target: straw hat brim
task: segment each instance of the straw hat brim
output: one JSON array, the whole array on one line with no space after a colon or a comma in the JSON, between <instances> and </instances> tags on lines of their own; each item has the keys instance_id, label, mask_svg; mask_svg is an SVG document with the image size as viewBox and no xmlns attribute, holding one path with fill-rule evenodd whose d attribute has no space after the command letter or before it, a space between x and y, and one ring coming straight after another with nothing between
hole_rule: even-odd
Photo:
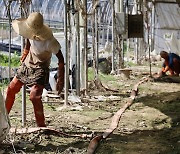
<instances>
[{"instance_id":1,"label":"straw hat brim","mask_svg":"<svg viewBox=\"0 0 180 154\"><path fill-rule=\"evenodd\" d=\"M17 19L12 22L12 26L16 33L26 38L33 40L41 40L39 41L47 40L53 36L51 29L46 25L44 23L43 26L39 29L34 29L29 26L26 21L28 20L25 18L20 18L22 19Z\"/></svg>"}]
</instances>

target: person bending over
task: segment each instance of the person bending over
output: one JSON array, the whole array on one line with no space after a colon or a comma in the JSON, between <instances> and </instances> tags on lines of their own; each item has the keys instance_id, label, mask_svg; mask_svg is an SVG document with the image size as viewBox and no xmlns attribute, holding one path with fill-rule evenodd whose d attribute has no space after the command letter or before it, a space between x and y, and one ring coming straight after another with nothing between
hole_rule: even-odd
<instances>
[{"instance_id":1,"label":"person bending over","mask_svg":"<svg viewBox=\"0 0 180 154\"><path fill-rule=\"evenodd\" d=\"M43 23L43 16L37 12L33 12L26 18L21 18L13 21L12 26L16 33L22 36L26 39L26 44L21 59L21 66L18 68L16 76L12 80L9 85L7 91L6 99L5 100L7 112L9 113L14 103L15 95L20 91L21 87L25 84L31 87L30 95L30 99L33 105L36 122L38 127L46 127L45 120L43 106L41 98L42 98L42 93L45 86L49 81L49 68L52 54L56 55L58 59L58 67L59 71L56 88L59 94L60 94L63 88L64 84L64 60L63 56L61 52L61 47L58 41L55 39L51 30L48 26Z\"/></svg>"}]
</instances>

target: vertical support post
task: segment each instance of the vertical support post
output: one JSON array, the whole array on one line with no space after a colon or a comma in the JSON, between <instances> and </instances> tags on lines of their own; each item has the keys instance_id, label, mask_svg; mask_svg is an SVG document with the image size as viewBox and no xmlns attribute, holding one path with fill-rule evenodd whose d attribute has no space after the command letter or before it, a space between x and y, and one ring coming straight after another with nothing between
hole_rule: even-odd
<instances>
[{"instance_id":1,"label":"vertical support post","mask_svg":"<svg viewBox=\"0 0 180 154\"><path fill-rule=\"evenodd\" d=\"M9 65L8 63L9 67L9 74L8 79L9 77L9 83L11 79L11 23L9 23L9 63L8 61Z\"/></svg>"},{"instance_id":2,"label":"vertical support post","mask_svg":"<svg viewBox=\"0 0 180 154\"><path fill-rule=\"evenodd\" d=\"M84 12L79 13L79 22L80 26L79 24L80 34L80 89L85 91L86 94L87 91L87 56L86 39L86 33L87 35L85 28L86 30L86 18L87 18L85 10L84 9ZM83 0L83 4L85 9L86 9L86 4L85 0ZM84 13L85 16L84 17L82 13Z\"/></svg>"},{"instance_id":3,"label":"vertical support post","mask_svg":"<svg viewBox=\"0 0 180 154\"><path fill-rule=\"evenodd\" d=\"M24 84L22 88L22 127L25 127L26 125L26 85ZM24 45L24 39L25 38L21 37L21 53L23 53Z\"/></svg>"},{"instance_id":4,"label":"vertical support post","mask_svg":"<svg viewBox=\"0 0 180 154\"><path fill-rule=\"evenodd\" d=\"M121 64L121 68L124 68L124 55L125 57L124 53L125 55L124 50L124 39L122 39L121 42L121 49L122 55L121 53L122 57L121 60L123 61L119 64Z\"/></svg>"},{"instance_id":5,"label":"vertical support post","mask_svg":"<svg viewBox=\"0 0 180 154\"><path fill-rule=\"evenodd\" d=\"M155 6L154 5L156 4L151 4L153 5L152 10L152 17L151 24L152 22L151 27L152 28L151 35L151 49L154 50L154 40L155 36L154 38L155 34Z\"/></svg>"},{"instance_id":6,"label":"vertical support post","mask_svg":"<svg viewBox=\"0 0 180 154\"><path fill-rule=\"evenodd\" d=\"M9 59L8 64L9 62L8 66L9 64L9 70L8 79L10 83L11 73L11 36L12 32L11 27L11 12L10 11L11 7L10 9L11 5L11 1L9 1L8 4L8 10L7 10L9 25Z\"/></svg>"},{"instance_id":7,"label":"vertical support post","mask_svg":"<svg viewBox=\"0 0 180 154\"><path fill-rule=\"evenodd\" d=\"M109 18L108 24L107 35L106 39L108 43L109 42L109 38L110 30L110 26L111 20ZM111 27L111 29L112 29L112 28Z\"/></svg>"},{"instance_id":8,"label":"vertical support post","mask_svg":"<svg viewBox=\"0 0 180 154\"><path fill-rule=\"evenodd\" d=\"M25 83L22 87L22 127L25 127L26 125L26 87ZM21 53L23 54L24 47L25 41L23 37L21 35ZM24 17L24 14L22 8L21 9L21 17Z\"/></svg>"},{"instance_id":9,"label":"vertical support post","mask_svg":"<svg viewBox=\"0 0 180 154\"><path fill-rule=\"evenodd\" d=\"M112 69L111 73L114 74L115 72L115 48L114 35L115 37L114 31L114 27L115 17L115 13L114 0L113 0L112 9Z\"/></svg>"},{"instance_id":10,"label":"vertical support post","mask_svg":"<svg viewBox=\"0 0 180 154\"><path fill-rule=\"evenodd\" d=\"M9 77L9 83L11 79L11 31L12 33L11 28L11 22L9 22L9 74L8 79Z\"/></svg>"},{"instance_id":11,"label":"vertical support post","mask_svg":"<svg viewBox=\"0 0 180 154\"><path fill-rule=\"evenodd\" d=\"M103 29L101 35L102 35L102 39L101 44L103 44L103 46L106 41L105 36L105 27L103 25Z\"/></svg>"},{"instance_id":12,"label":"vertical support post","mask_svg":"<svg viewBox=\"0 0 180 154\"><path fill-rule=\"evenodd\" d=\"M152 75L151 66L151 58L150 51L150 47L149 42L150 44L149 39L150 39L149 36L149 29L148 31L148 50L149 60L150 72L150 77Z\"/></svg>"},{"instance_id":13,"label":"vertical support post","mask_svg":"<svg viewBox=\"0 0 180 154\"><path fill-rule=\"evenodd\" d=\"M156 25L156 21L155 8L155 2L153 5L153 33L152 31L153 35L153 49L155 49L155 35Z\"/></svg>"},{"instance_id":14,"label":"vertical support post","mask_svg":"<svg viewBox=\"0 0 180 154\"><path fill-rule=\"evenodd\" d=\"M77 53L76 62L76 93L79 97L80 95L80 36L79 21L79 12L76 12L75 16L76 14L76 32L77 36L76 34L77 38L77 52L76 55Z\"/></svg>"},{"instance_id":15,"label":"vertical support post","mask_svg":"<svg viewBox=\"0 0 180 154\"><path fill-rule=\"evenodd\" d=\"M65 101L64 106L67 106L68 104L68 97L69 81L69 64L68 49L68 42L67 27L67 0L64 0L64 26L65 42L65 53L66 51L65 56L66 61L65 66Z\"/></svg>"},{"instance_id":16,"label":"vertical support post","mask_svg":"<svg viewBox=\"0 0 180 154\"><path fill-rule=\"evenodd\" d=\"M88 45L87 34L88 27L87 29L87 0L84 0L85 12L84 28L84 49L85 57L84 61L85 69L85 81L84 79L85 83L84 82L85 86L85 93L87 96L88 90L88 64L87 66L88 62L88 53L87 49Z\"/></svg>"},{"instance_id":17,"label":"vertical support post","mask_svg":"<svg viewBox=\"0 0 180 154\"><path fill-rule=\"evenodd\" d=\"M130 41L131 40L127 39L127 60L129 63L130 57L130 50L129 52L130 48Z\"/></svg>"},{"instance_id":18,"label":"vertical support post","mask_svg":"<svg viewBox=\"0 0 180 154\"><path fill-rule=\"evenodd\" d=\"M125 55L124 50L124 40L123 35L120 35L119 38L119 46L121 50L118 52L120 52L119 55L119 66L120 68L124 68L124 53ZM124 0L119 0L117 4L115 4L119 6L117 11L123 13L124 12L124 8L123 4Z\"/></svg>"},{"instance_id":19,"label":"vertical support post","mask_svg":"<svg viewBox=\"0 0 180 154\"><path fill-rule=\"evenodd\" d=\"M139 59L138 54L138 38L135 38L135 57L136 63L137 65L139 60L137 59ZM138 8L137 0L134 0L134 2L136 6L135 14L137 14Z\"/></svg>"},{"instance_id":20,"label":"vertical support post","mask_svg":"<svg viewBox=\"0 0 180 154\"><path fill-rule=\"evenodd\" d=\"M96 9L98 8L95 8L94 12L93 10L92 19L92 26L91 24L92 28L92 42L93 56L93 65L94 75L94 79L97 80L98 76L97 68L97 64L98 60L97 62L97 56L96 55L97 53L96 48L97 50L96 45ZM95 4L95 0L93 0L93 6Z\"/></svg>"},{"instance_id":21,"label":"vertical support post","mask_svg":"<svg viewBox=\"0 0 180 154\"><path fill-rule=\"evenodd\" d=\"M25 127L26 125L26 85L23 85L22 90L22 127Z\"/></svg>"},{"instance_id":22,"label":"vertical support post","mask_svg":"<svg viewBox=\"0 0 180 154\"><path fill-rule=\"evenodd\" d=\"M138 64L138 38L135 38L135 54L136 64Z\"/></svg>"},{"instance_id":23,"label":"vertical support post","mask_svg":"<svg viewBox=\"0 0 180 154\"><path fill-rule=\"evenodd\" d=\"M96 61L96 65L95 67L96 69L95 68L96 74L97 77L98 75L98 65L99 53L98 49L99 51L99 36L98 21L98 5L95 10L95 36L94 34L95 38L95 52L96 56L95 54L96 58L95 57Z\"/></svg>"},{"instance_id":24,"label":"vertical support post","mask_svg":"<svg viewBox=\"0 0 180 154\"><path fill-rule=\"evenodd\" d=\"M149 61L150 73L150 77L152 75L151 66L151 61L150 48L150 40L149 42L150 38L150 27L149 23L150 25L149 20L147 20L147 28L148 26L147 30L148 34L147 38L148 40L147 41L148 45L148 49ZM145 0L145 2L146 2L146 1Z\"/></svg>"}]
</instances>

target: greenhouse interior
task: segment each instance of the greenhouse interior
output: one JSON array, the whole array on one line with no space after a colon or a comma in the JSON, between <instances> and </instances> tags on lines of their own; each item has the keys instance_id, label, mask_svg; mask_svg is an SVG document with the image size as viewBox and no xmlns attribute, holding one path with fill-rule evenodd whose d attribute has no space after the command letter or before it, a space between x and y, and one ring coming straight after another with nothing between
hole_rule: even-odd
<instances>
[{"instance_id":1,"label":"greenhouse interior","mask_svg":"<svg viewBox=\"0 0 180 154\"><path fill-rule=\"evenodd\" d=\"M178 154L180 150L180 67L180 0L0 0L0 121L0 154L35 154L95 154L142 154L146 153L153 154Z\"/></svg>"}]
</instances>

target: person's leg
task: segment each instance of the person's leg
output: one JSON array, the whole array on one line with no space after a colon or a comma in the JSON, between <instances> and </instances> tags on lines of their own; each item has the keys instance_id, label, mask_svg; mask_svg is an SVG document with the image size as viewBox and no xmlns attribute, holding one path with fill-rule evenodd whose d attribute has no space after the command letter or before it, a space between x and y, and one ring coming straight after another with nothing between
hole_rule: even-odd
<instances>
[{"instance_id":1,"label":"person's leg","mask_svg":"<svg viewBox=\"0 0 180 154\"><path fill-rule=\"evenodd\" d=\"M174 70L170 68L169 68L168 72L169 71L171 76L175 75L174 74Z\"/></svg>"},{"instance_id":2,"label":"person's leg","mask_svg":"<svg viewBox=\"0 0 180 154\"><path fill-rule=\"evenodd\" d=\"M34 109L35 116L36 120L37 126L42 127L46 127L45 123L45 119L44 114L43 106L41 98L42 98L42 94L44 86L40 85L36 85L32 86L30 94L30 99L32 102Z\"/></svg>"},{"instance_id":3,"label":"person's leg","mask_svg":"<svg viewBox=\"0 0 180 154\"><path fill-rule=\"evenodd\" d=\"M175 73L175 75L179 76L180 72L180 61L175 58L173 60L173 69Z\"/></svg>"},{"instance_id":4,"label":"person's leg","mask_svg":"<svg viewBox=\"0 0 180 154\"><path fill-rule=\"evenodd\" d=\"M15 77L14 77L12 81L10 83L7 90L6 101L5 99L6 108L8 113L8 115L14 103L15 97L15 96L20 90L23 85L24 84L20 81Z\"/></svg>"},{"instance_id":5,"label":"person's leg","mask_svg":"<svg viewBox=\"0 0 180 154\"><path fill-rule=\"evenodd\" d=\"M166 71L164 70L169 71L170 75L174 75L174 70L171 68L167 68L169 69L165 68L169 66L169 62L167 61L164 62L164 67L162 68L162 72Z\"/></svg>"}]
</instances>

